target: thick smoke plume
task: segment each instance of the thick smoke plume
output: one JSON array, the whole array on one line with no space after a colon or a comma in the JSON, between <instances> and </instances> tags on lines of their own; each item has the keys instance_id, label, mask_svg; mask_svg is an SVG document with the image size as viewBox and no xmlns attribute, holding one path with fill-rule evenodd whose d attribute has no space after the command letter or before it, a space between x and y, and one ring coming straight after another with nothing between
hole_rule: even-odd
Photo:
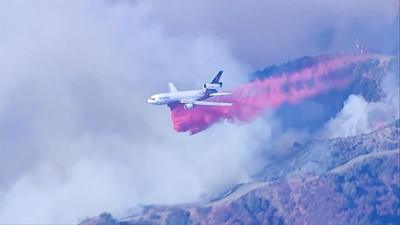
<instances>
[{"instance_id":1,"label":"thick smoke plume","mask_svg":"<svg viewBox=\"0 0 400 225\"><path fill-rule=\"evenodd\" d=\"M197 133L206 129L218 121L225 120L232 122L240 121L245 122L251 121L267 109L276 108L283 104L296 104L307 98L320 94L333 89L343 88L350 84L354 78L352 70L357 63L364 61L371 57L367 55L339 55L335 56L322 56L316 64L301 70L286 74L282 74L261 80L257 80L240 86L234 89L231 96L217 97L211 101L230 102L234 105L230 107L200 106L189 109L184 109L183 105L172 108L171 113L174 129L179 132L189 132L193 134Z\"/></svg>"}]
</instances>

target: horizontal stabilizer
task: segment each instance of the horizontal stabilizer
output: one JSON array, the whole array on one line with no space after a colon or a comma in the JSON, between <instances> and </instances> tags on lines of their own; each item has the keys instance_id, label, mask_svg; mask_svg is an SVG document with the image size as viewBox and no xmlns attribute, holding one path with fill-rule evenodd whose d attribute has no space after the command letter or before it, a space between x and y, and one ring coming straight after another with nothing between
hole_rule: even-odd
<instances>
[{"instance_id":1,"label":"horizontal stabilizer","mask_svg":"<svg viewBox=\"0 0 400 225\"><path fill-rule=\"evenodd\" d=\"M229 103L217 102L201 101L193 101L192 104L196 105L211 106L232 106L233 104L234 103Z\"/></svg>"},{"instance_id":2,"label":"horizontal stabilizer","mask_svg":"<svg viewBox=\"0 0 400 225\"><path fill-rule=\"evenodd\" d=\"M218 93L213 93L208 96L214 97L212 96L224 96L233 94L231 93L226 93L216 92Z\"/></svg>"},{"instance_id":3,"label":"horizontal stabilizer","mask_svg":"<svg viewBox=\"0 0 400 225\"><path fill-rule=\"evenodd\" d=\"M202 101L197 101L185 100L181 100L180 103L185 104L189 104L205 106L231 106L234 104L232 103L218 102Z\"/></svg>"}]
</instances>

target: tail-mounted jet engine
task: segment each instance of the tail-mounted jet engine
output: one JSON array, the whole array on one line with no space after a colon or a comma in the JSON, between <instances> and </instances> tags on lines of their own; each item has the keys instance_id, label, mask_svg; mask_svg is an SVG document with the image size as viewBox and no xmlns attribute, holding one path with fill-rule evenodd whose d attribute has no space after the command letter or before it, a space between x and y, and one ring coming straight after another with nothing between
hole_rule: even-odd
<instances>
[{"instance_id":1,"label":"tail-mounted jet engine","mask_svg":"<svg viewBox=\"0 0 400 225\"><path fill-rule=\"evenodd\" d=\"M223 83L221 82L217 83L207 83L203 85L204 89L217 89L222 87Z\"/></svg>"}]
</instances>

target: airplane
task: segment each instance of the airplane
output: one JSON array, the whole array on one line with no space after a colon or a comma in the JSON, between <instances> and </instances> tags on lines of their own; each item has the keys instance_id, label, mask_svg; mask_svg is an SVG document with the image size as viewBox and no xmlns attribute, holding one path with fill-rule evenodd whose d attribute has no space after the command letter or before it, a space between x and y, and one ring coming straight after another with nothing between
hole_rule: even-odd
<instances>
[{"instance_id":1,"label":"airplane","mask_svg":"<svg viewBox=\"0 0 400 225\"><path fill-rule=\"evenodd\" d=\"M180 91L170 82L168 83L169 91L168 93L162 93L154 95L148 98L147 102L151 104L158 105L168 105L172 109L178 105L183 104L184 108L187 109L193 108L195 106L231 106L234 104L232 103L217 102L203 101L212 97L229 95L232 93L222 93L217 90L221 88L223 83L219 81L223 72L224 71L219 71L218 73L210 83L205 83L201 90Z\"/></svg>"}]
</instances>

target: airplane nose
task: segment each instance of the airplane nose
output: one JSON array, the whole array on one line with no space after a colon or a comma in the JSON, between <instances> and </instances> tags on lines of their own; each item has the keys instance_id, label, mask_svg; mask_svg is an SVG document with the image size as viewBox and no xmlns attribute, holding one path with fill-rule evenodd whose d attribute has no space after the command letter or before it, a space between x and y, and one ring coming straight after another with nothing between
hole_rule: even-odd
<instances>
[{"instance_id":1,"label":"airplane nose","mask_svg":"<svg viewBox=\"0 0 400 225\"><path fill-rule=\"evenodd\" d=\"M149 98L148 97L147 102L150 104L155 104L156 103L155 99Z\"/></svg>"}]
</instances>

